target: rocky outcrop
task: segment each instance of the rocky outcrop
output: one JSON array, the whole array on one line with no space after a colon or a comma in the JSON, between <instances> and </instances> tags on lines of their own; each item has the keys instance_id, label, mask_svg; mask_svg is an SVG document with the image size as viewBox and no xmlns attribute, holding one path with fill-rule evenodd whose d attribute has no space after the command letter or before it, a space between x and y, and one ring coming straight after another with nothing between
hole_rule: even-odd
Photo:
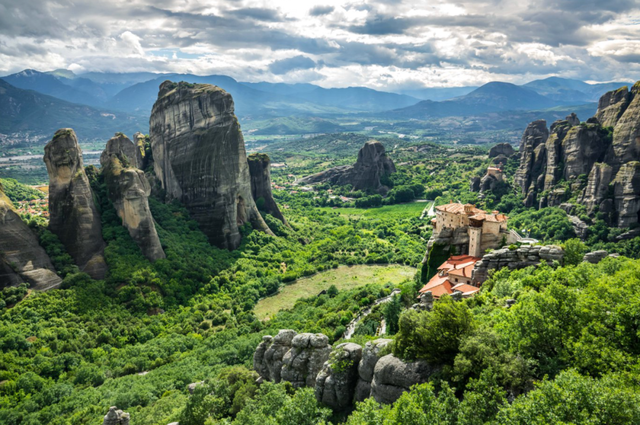
<instances>
[{"instance_id":1,"label":"rocky outcrop","mask_svg":"<svg viewBox=\"0 0 640 425\"><path fill-rule=\"evenodd\" d=\"M328 359L331 352L331 347L328 343L328 336L321 334L302 333L297 335L292 339L291 348L283 357L283 365L281 373L282 380L290 382L296 389L305 386L315 388L316 378L325 363Z\"/></svg>"},{"instance_id":2,"label":"rocky outcrop","mask_svg":"<svg viewBox=\"0 0 640 425\"><path fill-rule=\"evenodd\" d=\"M576 195L578 203L586 205L590 216L601 211L608 224L626 228L639 222L640 214L640 188L635 180L636 170L635 162L640 159L640 83L636 83L629 92L626 87L607 93L601 97L596 115L581 124L574 113L564 120L555 122L551 128L551 134L545 139L543 121L537 121L530 124L522 138L520 164L514 180L524 194L526 206L556 206ZM556 186L562 180L570 183L561 187ZM543 149L541 142L541 138L545 140Z\"/></svg>"},{"instance_id":3,"label":"rocky outcrop","mask_svg":"<svg viewBox=\"0 0 640 425\"><path fill-rule=\"evenodd\" d=\"M409 390L413 385L425 382L441 369L422 361L407 363L391 355L381 356L381 352L392 340L381 339L368 342L363 350L361 346L353 343L340 344L332 350L325 335L319 334L296 334L291 330L281 330L275 338L265 336L254 354L254 368L263 379L275 382L286 381L290 382L297 388L305 386L314 388L317 400L336 410L344 410L350 407L354 401L362 401L372 395L379 403L392 403L399 398L402 393Z\"/></svg>"},{"instance_id":4,"label":"rocky outcrop","mask_svg":"<svg viewBox=\"0 0 640 425\"><path fill-rule=\"evenodd\" d=\"M589 230L588 231L589 226L577 216L568 215L569 221L571 222L574 232L578 238L583 239L581 240L586 240Z\"/></svg>"},{"instance_id":5,"label":"rocky outcrop","mask_svg":"<svg viewBox=\"0 0 640 425\"><path fill-rule=\"evenodd\" d=\"M609 193L609 185L613 178L613 169L610 165L602 163L595 163L589 174L587 184L585 188L577 198L577 202L586 206L588 214L594 214L596 207L600 206L610 194Z\"/></svg>"},{"instance_id":6,"label":"rocky outcrop","mask_svg":"<svg viewBox=\"0 0 640 425\"><path fill-rule=\"evenodd\" d=\"M618 215L618 227L628 227L633 224L638 223L640 215L640 161L630 161L621 166L613 182L615 209Z\"/></svg>"},{"instance_id":7,"label":"rocky outcrop","mask_svg":"<svg viewBox=\"0 0 640 425\"><path fill-rule=\"evenodd\" d=\"M388 354L380 359L376 364L373 379L371 386L371 395L378 403L387 404L394 403L403 393L408 391L413 385L427 382L430 377L435 373L439 372L440 368L432 366L428 363L424 361L418 361L406 363L390 354Z\"/></svg>"},{"instance_id":8,"label":"rocky outcrop","mask_svg":"<svg viewBox=\"0 0 640 425\"><path fill-rule=\"evenodd\" d=\"M609 255L607 251L603 250L599 250L597 251L593 251L588 253L584 255L583 260L585 262L596 264L598 263Z\"/></svg>"},{"instance_id":9,"label":"rocky outcrop","mask_svg":"<svg viewBox=\"0 0 640 425\"><path fill-rule=\"evenodd\" d=\"M61 282L61 278L57 276L51 263L50 259L44 250L39 244L36 236L13 209L13 205L3 192L0 182L0 289L9 286L14 286L24 282L29 283L31 288L41 290L56 288Z\"/></svg>"},{"instance_id":10,"label":"rocky outcrop","mask_svg":"<svg viewBox=\"0 0 640 425\"><path fill-rule=\"evenodd\" d=\"M179 199L189 211L211 243L222 248L233 249L238 247L241 240L240 227L249 222L256 229L272 234L256 207L251 190L251 182L242 132L234 111L234 103L230 94L215 86L203 84L175 83L166 80L160 87L158 98L153 107L150 122L150 141L154 159L154 169L168 200Z\"/></svg>"},{"instance_id":11,"label":"rocky outcrop","mask_svg":"<svg viewBox=\"0 0 640 425\"><path fill-rule=\"evenodd\" d=\"M492 252L483 256L481 260L476 263L472 272L472 280L478 284L482 284L488 277L488 271L496 269L501 269L505 267L512 269L519 269L540 264L542 260L551 264L555 261L562 263L564 256L564 251L561 247L554 245L541 246L533 245L523 245L516 249L503 248Z\"/></svg>"},{"instance_id":12,"label":"rocky outcrop","mask_svg":"<svg viewBox=\"0 0 640 425\"><path fill-rule=\"evenodd\" d=\"M300 184L305 184L323 182L328 182L335 185L344 185L351 184L354 190L372 190L385 193L386 189L381 182L382 178L396 172L394 163L386 154L385 147L378 141L372 140L365 143L358 153L358 158L355 164L351 166L341 166L332 168L314 175L308 176L300 180Z\"/></svg>"},{"instance_id":13,"label":"rocky outcrop","mask_svg":"<svg viewBox=\"0 0 640 425\"><path fill-rule=\"evenodd\" d=\"M129 413L124 412L116 407L117 406L112 406L107 413L104 418L103 425L129 425L130 421L130 417Z\"/></svg>"},{"instance_id":14,"label":"rocky outcrop","mask_svg":"<svg viewBox=\"0 0 640 425\"><path fill-rule=\"evenodd\" d=\"M490 150L488 154L489 158L495 158L501 155L508 158L514 155L515 151L510 143L500 143L493 146Z\"/></svg>"},{"instance_id":15,"label":"rocky outcrop","mask_svg":"<svg viewBox=\"0 0 640 425\"><path fill-rule=\"evenodd\" d=\"M626 85L617 90L608 92L599 99L598 109L595 117L603 127L614 127L627 108L631 100L631 96Z\"/></svg>"},{"instance_id":16,"label":"rocky outcrop","mask_svg":"<svg viewBox=\"0 0 640 425\"><path fill-rule=\"evenodd\" d=\"M122 225L127 228L130 235L141 250L144 256L152 262L166 257L159 240L148 202L151 188L143 172L135 166L137 153L136 146L121 132L108 141L100 159L102 170L108 190L108 195L122 221Z\"/></svg>"},{"instance_id":17,"label":"rocky outcrop","mask_svg":"<svg viewBox=\"0 0 640 425\"><path fill-rule=\"evenodd\" d=\"M270 159L268 155L261 153L255 153L248 156L248 162L251 181L251 189L254 200L259 209L264 211L286 224L286 221L275 201L273 197L271 186L270 167Z\"/></svg>"},{"instance_id":18,"label":"rocky outcrop","mask_svg":"<svg viewBox=\"0 0 640 425\"><path fill-rule=\"evenodd\" d=\"M378 339L367 342L362 353L362 357L358 366L358 381L355 389L354 400L358 402L362 402L371 395L371 386L374 376L375 366L381 357L379 353L393 341L389 339Z\"/></svg>"},{"instance_id":19,"label":"rocky outcrop","mask_svg":"<svg viewBox=\"0 0 640 425\"><path fill-rule=\"evenodd\" d=\"M352 343L344 343L339 345L331 352L329 360L325 362L320 372L317 376L315 386L315 394L318 401L328 406L334 410L344 410L351 406L354 398L354 393L358 379L358 366L362 356L362 346Z\"/></svg>"},{"instance_id":20,"label":"rocky outcrop","mask_svg":"<svg viewBox=\"0 0 640 425\"><path fill-rule=\"evenodd\" d=\"M85 172L83 164L82 152L78 144L77 137L72 129L61 129L56 132L53 138L45 147L44 161L46 165L49 177L49 204L50 220L49 227L52 232L56 234L81 271L88 273L93 279L101 279L105 276L107 269L103 254L105 245L103 240L100 217L95 205L89 181Z\"/></svg>"}]
</instances>

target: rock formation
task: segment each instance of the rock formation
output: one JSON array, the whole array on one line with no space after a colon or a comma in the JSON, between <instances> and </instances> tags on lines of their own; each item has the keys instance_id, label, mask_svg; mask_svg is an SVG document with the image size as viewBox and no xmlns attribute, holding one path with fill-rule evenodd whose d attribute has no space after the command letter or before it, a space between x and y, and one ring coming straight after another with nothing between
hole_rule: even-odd
<instances>
[{"instance_id":1,"label":"rock formation","mask_svg":"<svg viewBox=\"0 0 640 425\"><path fill-rule=\"evenodd\" d=\"M324 182L328 182L335 185L344 185L351 184L354 190L366 190L370 189L376 191L385 192L386 188L381 183L381 178L396 172L394 163L386 154L384 146L378 141L372 140L365 143L358 153L358 158L355 164L350 166L338 166L313 175L308 176L300 180L301 184Z\"/></svg>"},{"instance_id":2,"label":"rock formation","mask_svg":"<svg viewBox=\"0 0 640 425\"><path fill-rule=\"evenodd\" d=\"M145 257L152 261L165 258L165 254L160 243L148 203L148 198L151 188L143 172L135 167L137 150L133 143L123 133L118 133L108 141L106 147L101 156L100 160L109 196L123 224L142 252Z\"/></svg>"},{"instance_id":3,"label":"rock formation","mask_svg":"<svg viewBox=\"0 0 640 425\"><path fill-rule=\"evenodd\" d=\"M543 246L533 245L524 245L514 250L507 248L503 248L492 252L483 256L481 260L476 263L472 272L472 280L481 285L488 277L488 271L495 269L500 269L506 267L512 269L519 269L540 264L542 260L546 261L550 264L557 260L561 264L564 257L564 252L561 247L554 245Z\"/></svg>"},{"instance_id":4,"label":"rock formation","mask_svg":"<svg viewBox=\"0 0 640 425\"><path fill-rule=\"evenodd\" d=\"M439 371L441 368L432 366L424 361L418 361L406 363L390 354L388 354L380 359L375 366L373 380L371 386L371 395L378 403L387 404L394 403L403 393L408 391L413 385L427 382L430 376Z\"/></svg>"},{"instance_id":5,"label":"rock formation","mask_svg":"<svg viewBox=\"0 0 640 425\"><path fill-rule=\"evenodd\" d=\"M640 159L640 81L629 91L626 87L607 93L601 97L596 115L581 124L574 114L553 124L550 133L546 130L546 123L542 120L531 123L523 135L520 151L520 165L514 180L524 194L526 206L558 206L574 195L579 203L586 205L589 214L602 213L609 224L621 227L628 227L638 222L640 215L640 168L637 164ZM570 183L559 186L561 179Z\"/></svg>"},{"instance_id":6,"label":"rock formation","mask_svg":"<svg viewBox=\"0 0 640 425\"><path fill-rule=\"evenodd\" d=\"M358 366L358 380L355 391L354 399L358 402L362 402L371 395L371 385L373 380L375 367L380 358L381 358L380 353L393 340L387 339L379 339L367 342L362 353L362 357Z\"/></svg>"},{"instance_id":7,"label":"rock formation","mask_svg":"<svg viewBox=\"0 0 640 425\"><path fill-rule=\"evenodd\" d=\"M154 169L168 200L179 199L189 211L211 243L223 248L236 249L241 241L240 226L250 222L254 228L272 234L259 213L251 194L251 182L242 132L234 111L234 103L230 94L215 86L203 84L175 83L166 80L160 87L158 98L153 107L150 122L151 149L154 157Z\"/></svg>"},{"instance_id":8,"label":"rock formation","mask_svg":"<svg viewBox=\"0 0 640 425\"><path fill-rule=\"evenodd\" d=\"M508 158L514 155L515 151L510 143L500 143L492 147L489 152L489 158L495 158L501 155Z\"/></svg>"},{"instance_id":9,"label":"rock formation","mask_svg":"<svg viewBox=\"0 0 640 425\"><path fill-rule=\"evenodd\" d=\"M104 416L103 425L129 425L130 421L130 417L129 413L124 412L120 410L115 406L109 408L108 413Z\"/></svg>"},{"instance_id":10,"label":"rock formation","mask_svg":"<svg viewBox=\"0 0 640 425\"><path fill-rule=\"evenodd\" d=\"M413 385L425 382L440 369L422 361L407 363L391 355L381 356L381 352L392 340L381 339L368 342L363 350L361 346L353 343L340 344L333 351L325 334L297 334L291 330L281 330L275 338L265 336L254 353L254 368L263 379L274 382L287 381L292 383L294 387L313 387L318 401L336 410L348 409L355 401L361 401L371 396L381 403L392 403Z\"/></svg>"},{"instance_id":11,"label":"rock formation","mask_svg":"<svg viewBox=\"0 0 640 425\"><path fill-rule=\"evenodd\" d=\"M315 394L318 401L330 407L334 410L344 410L351 406L354 397L354 393L358 380L358 366L362 356L362 346L352 343L344 343L339 345L331 352L329 360L325 362L320 372L317 376L315 386Z\"/></svg>"},{"instance_id":12,"label":"rock formation","mask_svg":"<svg viewBox=\"0 0 640 425\"><path fill-rule=\"evenodd\" d=\"M255 153L248 156L248 162L251 181L251 189L254 201L259 208L286 224L286 221L273 198L271 187L270 166L270 159L268 155L261 153Z\"/></svg>"},{"instance_id":13,"label":"rock formation","mask_svg":"<svg viewBox=\"0 0 640 425\"><path fill-rule=\"evenodd\" d=\"M13 209L11 201L5 196L0 182L0 289L9 286L14 286L24 282L29 283L32 289L45 290L55 288L61 283L61 279L56 274L49 258L45 251L39 244L36 236Z\"/></svg>"},{"instance_id":14,"label":"rock formation","mask_svg":"<svg viewBox=\"0 0 640 425\"><path fill-rule=\"evenodd\" d=\"M328 343L328 336L321 334L302 333L297 335L292 339L291 348L283 357L283 365L281 373L281 379L290 382L296 389L305 386L315 388L316 378L325 363L328 359L331 352L331 347Z\"/></svg>"},{"instance_id":15,"label":"rock formation","mask_svg":"<svg viewBox=\"0 0 640 425\"><path fill-rule=\"evenodd\" d=\"M82 152L78 144L77 137L72 129L61 129L56 132L53 138L45 147L44 161L46 164L49 177L49 204L50 220L49 227L52 232L56 234L81 271L88 273L93 279L100 279L104 278L107 268L103 255L104 247L100 218L94 202L93 195L83 164Z\"/></svg>"}]
</instances>

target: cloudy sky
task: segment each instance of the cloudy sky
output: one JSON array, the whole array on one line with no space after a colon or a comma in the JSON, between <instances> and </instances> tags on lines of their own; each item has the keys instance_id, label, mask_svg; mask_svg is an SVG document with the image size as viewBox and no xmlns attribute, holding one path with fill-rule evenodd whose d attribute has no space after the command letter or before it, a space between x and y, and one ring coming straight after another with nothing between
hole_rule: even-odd
<instances>
[{"instance_id":1,"label":"cloudy sky","mask_svg":"<svg viewBox=\"0 0 640 425\"><path fill-rule=\"evenodd\" d=\"M65 68L78 72L91 71L133 72L142 71L229 75L241 81L310 82L326 87L364 86L393 89L439 86L477 85L494 80L522 83L536 78L554 75L591 81L640 80L640 0L365 0L361 1L307 0L154 0L56 0L0 0L0 76L30 67L42 71Z\"/></svg>"}]
</instances>

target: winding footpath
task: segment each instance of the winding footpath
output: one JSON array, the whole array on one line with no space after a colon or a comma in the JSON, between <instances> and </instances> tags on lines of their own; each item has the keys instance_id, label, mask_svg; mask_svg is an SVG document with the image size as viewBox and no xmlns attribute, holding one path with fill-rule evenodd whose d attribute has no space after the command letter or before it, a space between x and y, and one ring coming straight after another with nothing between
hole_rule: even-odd
<instances>
[{"instance_id":1,"label":"winding footpath","mask_svg":"<svg viewBox=\"0 0 640 425\"><path fill-rule=\"evenodd\" d=\"M373 304L364 310L354 319L349 323L343 336L344 339L346 340L350 339L353 335L355 330L358 323L371 313L372 309L376 306L380 304L386 303L391 301L394 295L401 293L400 289L394 289L388 296L381 298L377 299ZM384 329L380 329L376 334L381 335L384 333Z\"/></svg>"}]
</instances>

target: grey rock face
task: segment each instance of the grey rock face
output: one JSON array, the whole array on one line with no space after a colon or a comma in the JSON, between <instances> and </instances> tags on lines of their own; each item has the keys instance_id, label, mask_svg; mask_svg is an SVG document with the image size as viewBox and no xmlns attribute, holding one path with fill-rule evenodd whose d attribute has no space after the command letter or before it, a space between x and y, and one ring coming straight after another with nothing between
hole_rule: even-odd
<instances>
[{"instance_id":1,"label":"grey rock face","mask_svg":"<svg viewBox=\"0 0 640 425\"><path fill-rule=\"evenodd\" d=\"M271 188L270 167L271 162L268 155L260 153L255 153L248 156L249 170L251 178L251 187L253 198L256 203L261 202L263 203L262 209L279 220L286 224L286 220L281 212L274 199Z\"/></svg>"},{"instance_id":2,"label":"grey rock face","mask_svg":"<svg viewBox=\"0 0 640 425\"><path fill-rule=\"evenodd\" d=\"M628 106L631 100L631 95L628 90L627 85L617 90L608 92L599 99L598 109L595 116L603 127L614 127Z\"/></svg>"},{"instance_id":3,"label":"grey rock face","mask_svg":"<svg viewBox=\"0 0 640 425\"><path fill-rule=\"evenodd\" d=\"M291 348L284 356L281 374L282 380L290 382L295 388L308 387L315 387L316 378L325 363L328 359L331 352L331 347L328 343L328 336L321 334L302 333L297 335L292 339Z\"/></svg>"},{"instance_id":4,"label":"grey rock face","mask_svg":"<svg viewBox=\"0 0 640 425\"><path fill-rule=\"evenodd\" d=\"M600 251L596 251L590 252L584 255L583 260L584 262L588 262L594 264L596 264L600 262L600 261L608 256L608 252L604 250L598 250Z\"/></svg>"},{"instance_id":5,"label":"grey rock face","mask_svg":"<svg viewBox=\"0 0 640 425\"><path fill-rule=\"evenodd\" d=\"M45 290L57 287L61 282L61 278L57 276L51 263L50 259L44 250L39 244L36 236L14 211L11 202L4 194L0 184L0 289L9 286L14 286L24 282L28 282L33 289Z\"/></svg>"},{"instance_id":6,"label":"grey rock face","mask_svg":"<svg viewBox=\"0 0 640 425\"><path fill-rule=\"evenodd\" d=\"M626 227L638 222L640 211L640 162L636 161L631 161L622 166L616 176L613 183L614 187L614 196L615 208L618 213L618 227Z\"/></svg>"},{"instance_id":7,"label":"grey rock face","mask_svg":"<svg viewBox=\"0 0 640 425\"><path fill-rule=\"evenodd\" d=\"M578 217L576 216L570 216L572 215L568 216L571 223L576 234L580 239L584 240L587 238L588 234L588 225Z\"/></svg>"},{"instance_id":8,"label":"grey rock face","mask_svg":"<svg viewBox=\"0 0 640 425\"><path fill-rule=\"evenodd\" d=\"M383 404L391 404L397 400L404 392L408 391L413 385L427 382L432 375L441 369L437 367L434 367L423 361L418 361L410 363L406 363L390 354L381 358L376 364L373 377L371 394L376 401Z\"/></svg>"},{"instance_id":9,"label":"grey rock face","mask_svg":"<svg viewBox=\"0 0 640 425\"><path fill-rule=\"evenodd\" d=\"M473 192L478 192L480 191L481 179L480 177L474 177L471 179L470 186L470 191Z\"/></svg>"},{"instance_id":10,"label":"grey rock face","mask_svg":"<svg viewBox=\"0 0 640 425\"><path fill-rule=\"evenodd\" d=\"M541 246L533 245L534 246L525 245L513 250L503 248L492 252L483 256L481 260L476 263L472 272L472 277L475 282L482 283L487 279L489 270L498 269L505 267L512 269L519 269L540 264L543 259L548 263L551 264L555 261L562 263L564 256L564 251L561 247L554 245Z\"/></svg>"},{"instance_id":11,"label":"grey rock face","mask_svg":"<svg viewBox=\"0 0 640 425\"><path fill-rule=\"evenodd\" d=\"M359 378L355 389L354 400L360 402L371 396L371 382L372 384L376 363L381 359L380 352L393 340L387 339L377 339L366 343L365 347L362 353L362 357L358 366L358 376Z\"/></svg>"},{"instance_id":12,"label":"grey rock face","mask_svg":"<svg viewBox=\"0 0 640 425\"><path fill-rule=\"evenodd\" d=\"M315 394L318 401L330 407L335 410L343 410L351 406L354 397L354 393L358 378L358 365L362 356L362 346L352 343L344 343L337 346L331 353L329 360L325 362L321 370L317 376L315 384Z\"/></svg>"},{"instance_id":13,"label":"grey rock face","mask_svg":"<svg viewBox=\"0 0 640 425\"><path fill-rule=\"evenodd\" d=\"M531 123L523 136L521 148L521 162L514 179L524 194L526 206L558 206L568 197L569 193L560 194L561 188L556 186L561 178L570 182L571 195L578 193L578 203L586 205L588 213L592 216L597 211L604 213L607 224L627 227L638 222L640 217L640 191L635 180L636 168L635 164L640 158L640 108L640 81L629 92L626 87L607 93L601 97L597 114L583 123L573 114L564 120L555 122L551 128L551 133L542 150L540 139L545 138L541 120ZM580 176L588 175L587 185ZM538 199L538 195L544 191L547 195ZM614 194L610 186L616 190Z\"/></svg>"},{"instance_id":14,"label":"grey rock face","mask_svg":"<svg viewBox=\"0 0 640 425\"><path fill-rule=\"evenodd\" d=\"M524 193L527 193L533 179L537 177L535 173L534 166L541 163L541 151L536 154L535 150L546 142L549 135L545 120L538 120L529 124L522 137L520 148L520 165L514 176L514 183L521 188Z\"/></svg>"},{"instance_id":15,"label":"grey rock face","mask_svg":"<svg viewBox=\"0 0 640 425\"><path fill-rule=\"evenodd\" d=\"M103 425L129 425L130 421L130 417L129 413L124 412L120 410L115 406L110 407L108 412L105 416L103 421Z\"/></svg>"},{"instance_id":16,"label":"grey rock face","mask_svg":"<svg viewBox=\"0 0 640 425\"><path fill-rule=\"evenodd\" d=\"M324 182L330 182L331 184L342 185L351 184L354 190L364 190L369 189L382 190L381 178L396 172L394 163L386 154L384 146L378 141L373 140L365 143L365 145L360 149L356 163L352 166L343 166L332 168L323 172L306 177L300 180L301 184Z\"/></svg>"},{"instance_id":17,"label":"grey rock face","mask_svg":"<svg viewBox=\"0 0 640 425\"><path fill-rule=\"evenodd\" d=\"M180 199L212 244L229 249L237 248L241 240L240 227L249 222L256 229L272 234L257 210L251 191L251 182L242 132L234 111L234 104L231 95L218 87L202 84L175 83L166 80L160 87L158 98L153 107L150 122L150 134L155 172L168 199Z\"/></svg>"},{"instance_id":18,"label":"grey rock face","mask_svg":"<svg viewBox=\"0 0 640 425\"><path fill-rule=\"evenodd\" d=\"M291 349L292 340L298 334L292 330L280 330L277 336L274 338L270 336L265 336L254 354L253 362L254 368L260 376L269 381L279 383L282 379L281 375L284 362L284 357Z\"/></svg>"},{"instance_id":19,"label":"grey rock face","mask_svg":"<svg viewBox=\"0 0 640 425\"><path fill-rule=\"evenodd\" d=\"M494 158L500 156L498 155L503 155L508 158L515 154L515 151L510 143L500 143L492 147L489 152L489 158Z\"/></svg>"},{"instance_id":20,"label":"grey rock face","mask_svg":"<svg viewBox=\"0 0 640 425\"><path fill-rule=\"evenodd\" d=\"M109 196L118 214L129 233L141 250L144 256L152 262L166 257L159 240L148 202L151 188L143 172L134 166L136 155L136 146L123 134L118 134L108 141L106 147L101 156L100 160Z\"/></svg>"},{"instance_id":21,"label":"grey rock face","mask_svg":"<svg viewBox=\"0 0 640 425\"><path fill-rule=\"evenodd\" d=\"M49 192L50 230L57 235L81 271L88 273L93 279L101 279L105 276L107 269L103 254L105 245L102 237L100 217L95 206L89 181L84 170L82 152L78 144L77 137L72 129L61 129L56 132L53 138L45 147L44 161L47 167L49 178Z\"/></svg>"}]
</instances>

